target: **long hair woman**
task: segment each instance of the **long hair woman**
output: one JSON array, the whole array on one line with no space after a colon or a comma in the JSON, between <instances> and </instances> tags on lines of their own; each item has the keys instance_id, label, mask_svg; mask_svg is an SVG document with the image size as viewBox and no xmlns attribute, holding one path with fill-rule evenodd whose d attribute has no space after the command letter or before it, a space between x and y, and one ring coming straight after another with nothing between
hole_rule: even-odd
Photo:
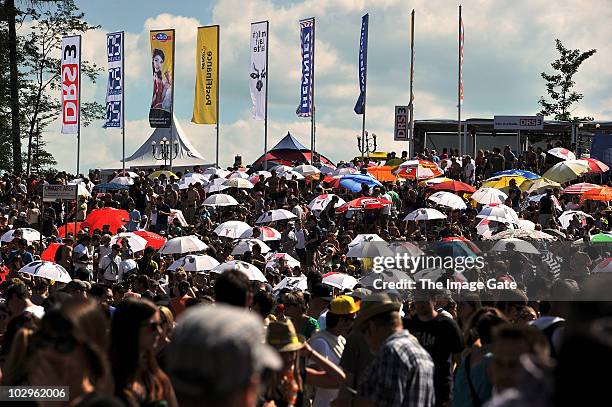
<instances>
[{"instance_id":1,"label":"long hair woman","mask_svg":"<svg viewBox=\"0 0 612 407\"><path fill-rule=\"evenodd\" d=\"M104 402L112 406L118 403L113 397L113 385L108 358L108 321L98 303L80 298L72 298L46 312L40 323L40 329L32 336L28 369L28 384L35 386L70 386L70 401L63 405L79 406L97 402Z\"/></svg>"},{"instance_id":2,"label":"long hair woman","mask_svg":"<svg viewBox=\"0 0 612 407\"><path fill-rule=\"evenodd\" d=\"M158 309L151 301L129 298L118 304L112 319L111 336L111 360L115 382L115 394L129 406L154 407L161 406L176 407L177 402L169 379L156 362L155 351L162 334L162 323Z\"/></svg>"}]
</instances>

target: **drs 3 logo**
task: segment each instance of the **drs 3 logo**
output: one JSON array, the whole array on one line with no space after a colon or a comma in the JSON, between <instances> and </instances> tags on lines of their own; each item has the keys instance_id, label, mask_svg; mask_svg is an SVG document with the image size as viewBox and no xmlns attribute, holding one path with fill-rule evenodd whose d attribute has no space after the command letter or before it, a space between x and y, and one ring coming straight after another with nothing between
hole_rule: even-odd
<instances>
[{"instance_id":1,"label":"drs 3 logo","mask_svg":"<svg viewBox=\"0 0 612 407\"><path fill-rule=\"evenodd\" d=\"M164 42L172 40L172 36L169 35L165 33L161 33L161 32L152 35L152 40L161 41L159 42Z\"/></svg>"}]
</instances>

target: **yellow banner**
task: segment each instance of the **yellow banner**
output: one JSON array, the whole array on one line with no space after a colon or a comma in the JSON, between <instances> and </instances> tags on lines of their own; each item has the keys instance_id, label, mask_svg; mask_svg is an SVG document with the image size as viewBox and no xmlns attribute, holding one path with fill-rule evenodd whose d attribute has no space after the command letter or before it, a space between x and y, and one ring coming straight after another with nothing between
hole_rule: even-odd
<instances>
[{"instance_id":1,"label":"yellow banner","mask_svg":"<svg viewBox=\"0 0 612 407\"><path fill-rule=\"evenodd\" d=\"M218 81L219 51L218 47L219 41L219 25L198 28L196 59L196 77L194 107L193 111L192 122L200 124L218 124Z\"/></svg>"},{"instance_id":2,"label":"yellow banner","mask_svg":"<svg viewBox=\"0 0 612 407\"><path fill-rule=\"evenodd\" d=\"M171 122L173 106L174 61L174 45L175 33L173 28L169 30L158 30L150 31L150 38L152 58L153 88L153 93L150 107L149 120L151 127L156 127L167 128L171 127Z\"/></svg>"}]
</instances>

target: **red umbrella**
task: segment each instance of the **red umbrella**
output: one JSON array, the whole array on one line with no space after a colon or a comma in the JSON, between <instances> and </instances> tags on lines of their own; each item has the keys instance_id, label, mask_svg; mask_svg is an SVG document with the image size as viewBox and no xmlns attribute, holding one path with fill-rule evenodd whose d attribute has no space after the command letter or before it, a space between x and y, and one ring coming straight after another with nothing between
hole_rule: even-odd
<instances>
[{"instance_id":1,"label":"red umbrella","mask_svg":"<svg viewBox=\"0 0 612 407\"><path fill-rule=\"evenodd\" d=\"M430 187L430 189L438 191L463 192L464 193L473 193L477 190L472 186L462 182L452 180L454 181L447 181L440 183L435 184Z\"/></svg>"},{"instance_id":2,"label":"red umbrella","mask_svg":"<svg viewBox=\"0 0 612 407\"><path fill-rule=\"evenodd\" d=\"M107 207L93 210L86 218L82 225L83 228L88 226L91 235L96 228L102 230L104 225L109 225L111 233L116 234L118 228L123 227L129 220L129 213L124 210Z\"/></svg>"},{"instance_id":3,"label":"red umbrella","mask_svg":"<svg viewBox=\"0 0 612 407\"><path fill-rule=\"evenodd\" d=\"M166 243L167 239L155 233L147 231L135 231L133 233L145 239L147 243L146 247L152 247L156 250L158 250Z\"/></svg>"},{"instance_id":4,"label":"red umbrella","mask_svg":"<svg viewBox=\"0 0 612 407\"><path fill-rule=\"evenodd\" d=\"M380 198L370 197L360 197L345 204L336 209L336 212L341 213L346 212L349 210L380 209L387 205L392 205L393 202Z\"/></svg>"},{"instance_id":5,"label":"red umbrella","mask_svg":"<svg viewBox=\"0 0 612 407\"><path fill-rule=\"evenodd\" d=\"M472 242L466 238L462 236L458 237L447 237L440 240L443 241L458 241L463 242L469 247L471 251L477 254L481 253L480 249Z\"/></svg>"},{"instance_id":6,"label":"red umbrella","mask_svg":"<svg viewBox=\"0 0 612 407\"><path fill-rule=\"evenodd\" d=\"M569 186L561 191L562 194L572 194L581 195L592 189L600 187L600 185L588 183L578 183Z\"/></svg>"},{"instance_id":7,"label":"red umbrella","mask_svg":"<svg viewBox=\"0 0 612 407\"><path fill-rule=\"evenodd\" d=\"M51 243L41 254L41 260L49 261L51 262L55 262L55 257L56 253L59 248L59 247L64 246L63 244L59 243Z\"/></svg>"},{"instance_id":8,"label":"red umbrella","mask_svg":"<svg viewBox=\"0 0 612 407\"><path fill-rule=\"evenodd\" d=\"M598 160L593 158L585 158L584 160L588 162L590 169L589 173L602 173L606 172L610 170L610 167Z\"/></svg>"},{"instance_id":9,"label":"red umbrella","mask_svg":"<svg viewBox=\"0 0 612 407\"><path fill-rule=\"evenodd\" d=\"M68 222L68 223L58 228L58 237L64 238L68 232L74 236L77 233L83 229L82 222L77 222L76 225L76 233L75 230L75 223L73 222Z\"/></svg>"}]
</instances>

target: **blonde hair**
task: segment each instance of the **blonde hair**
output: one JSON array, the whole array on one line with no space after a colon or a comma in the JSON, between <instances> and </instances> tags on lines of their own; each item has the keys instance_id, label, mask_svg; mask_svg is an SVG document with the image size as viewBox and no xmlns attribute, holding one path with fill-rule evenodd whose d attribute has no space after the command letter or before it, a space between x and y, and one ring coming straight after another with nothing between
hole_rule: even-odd
<instances>
[{"instance_id":1,"label":"blonde hair","mask_svg":"<svg viewBox=\"0 0 612 407\"><path fill-rule=\"evenodd\" d=\"M15 335L10 346L10 351L2 369L3 373L1 384L7 386L22 384L26 377L29 365L28 361L31 357L31 353L28 352L29 343L34 332L32 329L26 328L21 328Z\"/></svg>"}]
</instances>

